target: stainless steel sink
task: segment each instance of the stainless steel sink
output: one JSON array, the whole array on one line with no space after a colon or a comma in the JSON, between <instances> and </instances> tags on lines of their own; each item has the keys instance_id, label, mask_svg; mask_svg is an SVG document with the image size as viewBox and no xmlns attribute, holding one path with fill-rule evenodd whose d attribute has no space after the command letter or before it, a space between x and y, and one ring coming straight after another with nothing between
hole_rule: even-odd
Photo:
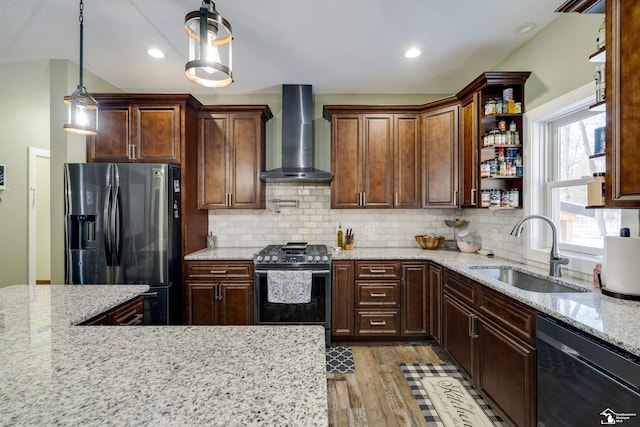
<instances>
[{"instance_id":1,"label":"stainless steel sink","mask_svg":"<svg viewBox=\"0 0 640 427\"><path fill-rule=\"evenodd\" d=\"M567 286L529 274L525 272L508 267L486 267L472 267L477 273L492 279L495 279L520 289L532 292L547 293L587 292L587 289L580 289Z\"/></svg>"}]
</instances>

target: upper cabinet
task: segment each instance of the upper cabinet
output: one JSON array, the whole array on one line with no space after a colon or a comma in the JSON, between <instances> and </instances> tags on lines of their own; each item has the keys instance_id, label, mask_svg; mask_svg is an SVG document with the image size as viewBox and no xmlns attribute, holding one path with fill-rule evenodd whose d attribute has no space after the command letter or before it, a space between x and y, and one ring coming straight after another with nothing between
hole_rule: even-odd
<instances>
[{"instance_id":1,"label":"upper cabinet","mask_svg":"<svg viewBox=\"0 0 640 427\"><path fill-rule=\"evenodd\" d=\"M420 142L419 119L415 110L398 107L372 106L324 106L324 117L332 123L332 159L331 208L420 208Z\"/></svg>"},{"instance_id":2,"label":"upper cabinet","mask_svg":"<svg viewBox=\"0 0 640 427\"><path fill-rule=\"evenodd\" d=\"M184 112L186 108L196 112L200 105L191 95L105 94L94 95L99 104L99 131L97 135L87 138L87 161L92 162L136 162L181 164L181 142L183 138Z\"/></svg>"},{"instance_id":3,"label":"upper cabinet","mask_svg":"<svg viewBox=\"0 0 640 427\"><path fill-rule=\"evenodd\" d=\"M605 56L605 85L607 121L605 157L606 158L605 193L605 208L640 208L640 152L637 148L637 136L640 129L640 114L638 108L640 104L640 83L637 78L637 72L640 62L637 47L640 42L640 2L621 0L568 0L555 12L606 13L606 47L590 57L591 61L601 61Z\"/></svg>"},{"instance_id":4,"label":"upper cabinet","mask_svg":"<svg viewBox=\"0 0 640 427\"><path fill-rule=\"evenodd\" d=\"M460 175L461 207L508 208L521 208L523 170L522 157L524 98L524 85L531 72L485 72L456 95L461 102L460 139Z\"/></svg>"},{"instance_id":5,"label":"upper cabinet","mask_svg":"<svg viewBox=\"0 0 640 427\"><path fill-rule=\"evenodd\" d=\"M640 152L637 141L640 130L640 81L637 76L640 65L640 56L637 49L640 43L640 1L608 0L606 4L606 87L607 126L606 141L606 175L605 206L613 208L640 208Z\"/></svg>"},{"instance_id":6,"label":"upper cabinet","mask_svg":"<svg viewBox=\"0 0 640 427\"><path fill-rule=\"evenodd\" d=\"M458 156L459 126L459 102L454 96L437 102L429 104L421 114L422 132L422 208L454 208L458 206Z\"/></svg>"},{"instance_id":7,"label":"upper cabinet","mask_svg":"<svg viewBox=\"0 0 640 427\"><path fill-rule=\"evenodd\" d=\"M204 106L199 113L198 154L198 208L203 209L226 209L230 208L243 209L261 209L265 207L265 183L259 179L259 172L264 169L264 159L265 123L273 116L267 105L243 105L219 106Z\"/></svg>"}]
</instances>

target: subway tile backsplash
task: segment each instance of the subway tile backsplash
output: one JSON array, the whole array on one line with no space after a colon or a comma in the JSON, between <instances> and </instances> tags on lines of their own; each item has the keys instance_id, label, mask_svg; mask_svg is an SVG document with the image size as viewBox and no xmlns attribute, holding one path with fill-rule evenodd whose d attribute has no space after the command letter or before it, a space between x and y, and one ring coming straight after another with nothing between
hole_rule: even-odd
<instances>
[{"instance_id":1,"label":"subway tile backsplash","mask_svg":"<svg viewBox=\"0 0 640 427\"><path fill-rule=\"evenodd\" d=\"M275 182L266 184L266 210L209 210L209 230L217 237L217 245L221 247L261 247L271 244L292 241L305 241L316 244L336 245L338 225L342 224L342 229L352 228L355 236L355 246L360 247L418 247L413 235L427 233L443 235L448 239L454 239L454 229L445 225L444 220L464 216L469 222L466 228L479 233L482 238L483 247L491 250L498 256L515 261L522 261L522 248L523 240L509 235L513 226L523 215L522 210L494 211L475 209L330 209L330 183Z\"/></svg>"}]
</instances>

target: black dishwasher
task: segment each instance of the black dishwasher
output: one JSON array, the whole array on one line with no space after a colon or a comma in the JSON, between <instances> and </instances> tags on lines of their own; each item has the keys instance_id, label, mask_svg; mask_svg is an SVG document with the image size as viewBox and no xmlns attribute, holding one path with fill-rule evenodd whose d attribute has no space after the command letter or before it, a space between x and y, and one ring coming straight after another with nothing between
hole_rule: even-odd
<instances>
[{"instance_id":1,"label":"black dishwasher","mask_svg":"<svg viewBox=\"0 0 640 427\"><path fill-rule=\"evenodd\" d=\"M555 319L538 316L537 321L537 425L545 427L572 426L621 425L625 427L640 426L640 362L639 358L576 328Z\"/></svg>"}]
</instances>

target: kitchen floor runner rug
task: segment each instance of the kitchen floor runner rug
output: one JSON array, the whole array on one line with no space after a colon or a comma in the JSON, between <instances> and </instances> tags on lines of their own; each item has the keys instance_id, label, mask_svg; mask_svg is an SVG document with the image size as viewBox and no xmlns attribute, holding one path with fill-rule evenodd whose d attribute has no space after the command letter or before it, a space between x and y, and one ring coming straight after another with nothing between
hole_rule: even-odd
<instances>
[{"instance_id":1,"label":"kitchen floor runner rug","mask_svg":"<svg viewBox=\"0 0 640 427\"><path fill-rule=\"evenodd\" d=\"M401 369L429 427L453 427L471 425L475 427L507 426L489 405L473 388L453 364L444 363L440 364L400 364Z\"/></svg>"},{"instance_id":2,"label":"kitchen floor runner rug","mask_svg":"<svg viewBox=\"0 0 640 427\"><path fill-rule=\"evenodd\" d=\"M326 369L327 373L344 374L351 373L355 373L355 365L351 348L344 346L336 346L326 349Z\"/></svg>"}]
</instances>

